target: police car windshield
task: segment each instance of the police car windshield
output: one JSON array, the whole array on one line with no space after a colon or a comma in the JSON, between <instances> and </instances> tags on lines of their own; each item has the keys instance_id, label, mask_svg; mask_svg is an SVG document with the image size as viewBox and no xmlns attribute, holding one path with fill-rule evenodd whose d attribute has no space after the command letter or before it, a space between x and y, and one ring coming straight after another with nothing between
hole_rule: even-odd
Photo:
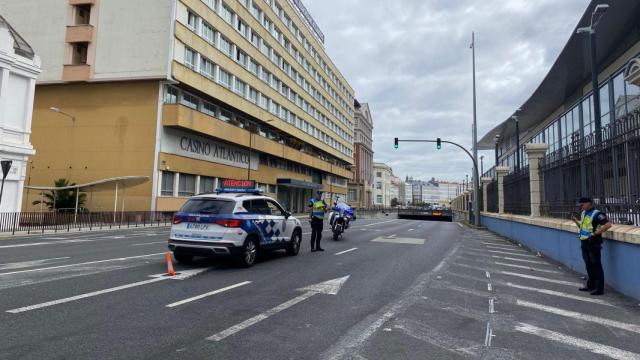
<instances>
[{"instance_id":1,"label":"police car windshield","mask_svg":"<svg viewBox=\"0 0 640 360\"><path fill-rule=\"evenodd\" d=\"M186 204L182 207L181 212L191 213L212 214L230 214L234 211L235 202L228 200L217 199L199 198L189 199Z\"/></svg>"}]
</instances>

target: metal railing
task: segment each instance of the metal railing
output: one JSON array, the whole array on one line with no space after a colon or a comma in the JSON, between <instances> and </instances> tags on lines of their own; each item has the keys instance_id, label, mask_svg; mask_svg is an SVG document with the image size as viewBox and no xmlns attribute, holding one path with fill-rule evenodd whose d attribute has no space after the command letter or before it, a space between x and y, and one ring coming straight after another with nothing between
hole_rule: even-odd
<instances>
[{"instance_id":1,"label":"metal railing","mask_svg":"<svg viewBox=\"0 0 640 360\"><path fill-rule=\"evenodd\" d=\"M530 182L529 167L527 166L508 174L504 178L504 202L505 212L520 215L530 215Z\"/></svg>"},{"instance_id":2,"label":"metal railing","mask_svg":"<svg viewBox=\"0 0 640 360\"><path fill-rule=\"evenodd\" d=\"M0 233L10 233L14 234L24 232L28 233L61 232L67 232L86 229L90 230L158 226L170 226L173 212L131 211L133 212L86 212L75 214L72 212L24 212L0 213Z\"/></svg>"},{"instance_id":3,"label":"metal railing","mask_svg":"<svg viewBox=\"0 0 640 360\"><path fill-rule=\"evenodd\" d=\"M497 213L499 210L498 186L498 182L499 181L495 180L487 185L487 212Z\"/></svg>"}]
</instances>

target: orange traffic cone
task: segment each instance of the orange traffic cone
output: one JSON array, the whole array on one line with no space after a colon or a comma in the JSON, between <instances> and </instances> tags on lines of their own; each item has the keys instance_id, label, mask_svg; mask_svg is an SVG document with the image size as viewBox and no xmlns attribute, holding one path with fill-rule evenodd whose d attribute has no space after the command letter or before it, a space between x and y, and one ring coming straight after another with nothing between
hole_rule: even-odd
<instances>
[{"instance_id":1,"label":"orange traffic cone","mask_svg":"<svg viewBox=\"0 0 640 360\"><path fill-rule=\"evenodd\" d=\"M167 275L170 276L175 276L176 274L173 267L172 263L171 252L167 251L166 253L167 269Z\"/></svg>"}]
</instances>

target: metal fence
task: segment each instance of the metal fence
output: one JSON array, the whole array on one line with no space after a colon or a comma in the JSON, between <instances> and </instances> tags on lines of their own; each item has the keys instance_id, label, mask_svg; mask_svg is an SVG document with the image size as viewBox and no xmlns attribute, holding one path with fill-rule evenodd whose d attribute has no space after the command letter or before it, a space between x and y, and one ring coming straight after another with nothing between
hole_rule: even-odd
<instances>
[{"instance_id":1,"label":"metal fence","mask_svg":"<svg viewBox=\"0 0 640 360\"><path fill-rule=\"evenodd\" d=\"M498 188L498 182L499 181L495 180L487 185L487 212L498 213L499 209Z\"/></svg>"},{"instance_id":2,"label":"metal fence","mask_svg":"<svg viewBox=\"0 0 640 360\"><path fill-rule=\"evenodd\" d=\"M529 167L526 166L504 177L504 202L505 212L513 214L524 215L530 215L530 182Z\"/></svg>"},{"instance_id":3,"label":"metal fence","mask_svg":"<svg viewBox=\"0 0 640 360\"><path fill-rule=\"evenodd\" d=\"M608 214L609 218L615 223L640 225L640 112L637 111L603 128L602 141L599 145L595 133L582 139L574 135L570 144L546 156L541 165L544 184L542 211L545 216L568 218L572 213L577 215L576 200L582 196L588 196L594 199L596 207Z\"/></svg>"},{"instance_id":4,"label":"metal fence","mask_svg":"<svg viewBox=\"0 0 640 360\"><path fill-rule=\"evenodd\" d=\"M21 232L33 233L49 231L58 232L69 232L75 230L90 229L88 230L158 226L169 226L171 223L173 212L156 212L141 211L137 212L88 212L75 214L72 212L28 212L0 213L0 233L11 233L13 234Z\"/></svg>"}]
</instances>

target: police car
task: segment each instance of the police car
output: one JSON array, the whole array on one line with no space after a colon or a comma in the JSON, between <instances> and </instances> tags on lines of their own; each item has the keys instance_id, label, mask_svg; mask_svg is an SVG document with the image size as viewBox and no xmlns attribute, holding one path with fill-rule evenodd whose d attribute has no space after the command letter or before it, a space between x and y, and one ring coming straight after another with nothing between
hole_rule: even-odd
<instances>
[{"instance_id":1,"label":"police car","mask_svg":"<svg viewBox=\"0 0 640 360\"><path fill-rule=\"evenodd\" d=\"M263 195L253 188L234 187L219 189L217 193L194 196L187 201L180 211L174 215L168 245L178 262L189 263L195 256L215 257L220 256L236 258L242 266L249 267L253 265L259 252L285 249L288 255L293 256L299 254L302 232L300 221L282 208L274 199Z\"/></svg>"}]
</instances>

